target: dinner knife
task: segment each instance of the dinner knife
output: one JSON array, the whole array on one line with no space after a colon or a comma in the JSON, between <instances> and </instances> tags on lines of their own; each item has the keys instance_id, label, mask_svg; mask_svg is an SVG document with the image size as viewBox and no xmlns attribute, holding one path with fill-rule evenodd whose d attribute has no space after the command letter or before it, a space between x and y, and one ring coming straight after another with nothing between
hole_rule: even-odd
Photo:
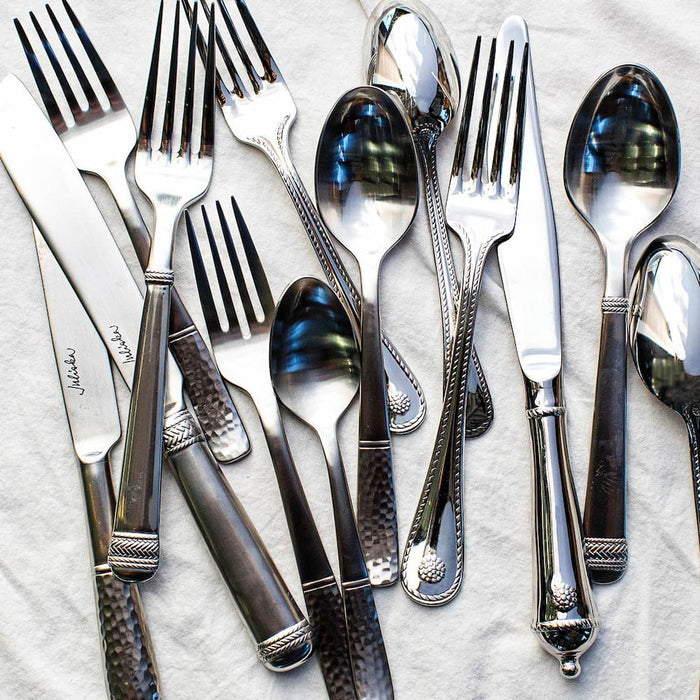
<instances>
[{"instance_id":1,"label":"dinner knife","mask_svg":"<svg viewBox=\"0 0 700 700\"><path fill-rule=\"evenodd\" d=\"M125 381L131 386L142 305L142 295L105 222L72 160L33 98L16 76L10 74L0 82L0 157L30 213L80 299ZM199 429L186 408L182 394L182 376L173 360L168 358L164 442L164 452L208 546L257 645L258 656L271 670L288 670L307 660L312 650L310 626L293 599L260 538L208 448ZM156 554L146 541L140 552L123 551L123 564L132 568L137 578L140 566L149 565Z\"/></svg>"},{"instance_id":2,"label":"dinner knife","mask_svg":"<svg viewBox=\"0 0 700 700\"><path fill-rule=\"evenodd\" d=\"M122 435L108 352L68 282L40 234L34 225L34 232L55 358L75 453L80 466L91 544L98 614L107 685L110 697L116 700L159 698L158 682L152 645L137 585L123 582L114 576L106 562L114 512L115 498L109 463L109 452Z\"/></svg>"},{"instance_id":3,"label":"dinner knife","mask_svg":"<svg viewBox=\"0 0 700 700\"><path fill-rule=\"evenodd\" d=\"M566 437L565 410L561 387L562 356L561 352L560 289L556 229L540 133L532 65L530 60L527 90L518 212L513 237L498 247L499 264L517 352L526 387L526 414L529 421L534 463L534 490L535 594L532 626L544 648L559 659L563 676L574 677L580 673L579 657L593 644L599 627L598 615L585 567L580 516L569 460ZM521 17L511 16L504 22L498 36L496 62L504 60L511 40L517 53L529 40L527 24Z\"/></svg>"}]
</instances>

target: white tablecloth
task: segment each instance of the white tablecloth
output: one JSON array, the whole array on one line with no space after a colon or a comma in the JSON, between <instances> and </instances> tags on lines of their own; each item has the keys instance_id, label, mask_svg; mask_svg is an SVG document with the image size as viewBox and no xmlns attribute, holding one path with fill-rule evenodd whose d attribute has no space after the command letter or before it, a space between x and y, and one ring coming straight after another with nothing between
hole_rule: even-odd
<instances>
[{"instance_id":1,"label":"white tablecloth","mask_svg":"<svg viewBox=\"0 0 700 700\"><path fill-rule=\"evenodd\" d=\"M489 262L478 315L478 345L496 407L492 430L467 446L465 483L466 577L461 595L447 607L430 610L411 603L398 586L375 593L398 698L697 698L700 630L699 563L686 435L681 419L651 396L629 367L628 514L629 570L620 584L595 590L601 618L600 638L583 658L581 679L571 682L560 678L556 661L541 649L531 631L531 457L522 383L494 259ZM0 169L3 271L0 275L0 384L3 399L0 468L0 698L102 698L104 690L81 492L51 349L29 219L4 170ZM683 138L683 173L676 197L661 221L644 237L679 233L699 244L700 108L698 97L700 6L691 0L669 3L607 1L567 3L539 0L487 3L435 0L430 5L447 27L465 75L477 33L494 36L506 15L520 12L529 22L542 132L558 226L562 292L565 390L572 466L580 497L585 487L603 282L603 261L597 242L566 200L561 176L563 153L568 127L580 100L598 75L622 62L641 62L657 73L674 102ZM230 598L170 472L165 474L162 519L162 568L156 579L142 588L165 698L323 698L324 688L316 661L288 674L274 675L260 666ZM303 180L311 187L317 139L326 114L343 91L363 82L365 59L361 49L367 16L357 0L266 2L251 0L251 9L296 99L299 114L290 145ZM441 342L436 284L425 213L422 208L408 236L388 257L382 276L383 324L423 384L430 411L419 431L394 440L400 541L404 543L424 477L439 416L441 385ZM270 163L260 153L235 141L219 114L215 172L206 203L235 193L249 224L276 294L300 274L321 274L296 213ZM134 114L139 115L157 10L156 0L74 0L73 4ZM253 443L253 455L223 469L250 513L298 601L302 597L273 472L255 413L247 397L233 392ZM287 415L289 439L331 561L337 563L328 486L320 448L308 429ZM19 15L28 28L30 8L49 24L40 2L5 0L0 7L0 67L16 73L37 93L10 20ZM183 231L176 241L176 275L184 298L200 319ZM351 485L355 484L356 407L342 421L341 436ZM90 181L119 240L127 242L117 211L100 184ZM445 185L457 130L452 126L440 142L440 172ZM126 423L127 392L118 380L122 419ZM115 466L120 464L121 446L114 451Z\"/></svg>"}]
</instances>

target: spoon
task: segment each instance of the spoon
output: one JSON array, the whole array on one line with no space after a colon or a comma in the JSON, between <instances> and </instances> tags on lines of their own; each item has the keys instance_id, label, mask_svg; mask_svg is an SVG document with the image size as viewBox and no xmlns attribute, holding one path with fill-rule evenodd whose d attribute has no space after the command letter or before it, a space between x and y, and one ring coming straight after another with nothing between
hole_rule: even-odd
<instances>
[{"instance_id":1,"label":"spoon","mask_svg":"<svg viewBox=\"0 0 700 700\"><path fill-rule=\"evenodd\" d=\"M670 99L656 76L640 65L626 64L616 67L599 78L585 97L572 123L565 152L564 181L569 199L598 238L605 256L605 290L602 302L602 321L584 521L586 559L591 581L601 584L614 582L624 574L627 562L627 546L625 535L626 333L627 312L626 279L629 250L636 236L654 222L670 202L679 178L680 150L678 127Z\"/></svg>"},{"instance_id":2,"label":"spoon","mask_svg":"<svg viewBox=\"0 0 700 700\"><path fill-rule=\"evenodd\" d=\"M381 352L379 305L379 272L384 255L404 236L415 215L419 198L417 158L410 129L402 110L389 94L376 87L364 86L347 91L334 106L324 125L317 150L315 176L319 212L330 231L358 260L362 281L361 342L362 352L359 435L357 520L372 585L392 585L398 578L398 540L386 393Z\"/></svg>"},{"instance_id":3,"label":"spoon","mask_svg":"<svg viewBox=\"0 0 700 700\"><path fill-rule=\"evenodd\" d=\"M270 365L273 384L278 397L285 406L316 431L322 444L327 463L332 497L350 656L358 698L394 698L389 667L372 591L354 518L354 514L336 433L338 420L344 414L357 392L360 372L359 351L349 318L339 300L327 285L311 277L298 280L289 286L278 303L270 339Z\"/></svg>"},{"instance_id":4,"label":"spoon","mask_svg":"<svg viewBox=\"0 0 700 700\"><path fill-rule=\"evenodd\" d=\"M698 532L700 537L700 463L698 439L700 432L700 251L683 239L660 239L652 243L638 264L630 292L631 304L629 338L633 359L639 374L649 390L660 400L680 414L685 420L689 434L694 497Z\"/></svg>"},{"instance_id":5,"label":"spoon","mask_svg":"<svg viewBox=\"0 0 700 700\"><path fill-rule=\"evenodd\" d=\"M460 81L454 52L442 24L420 0L404 2L385 0L374 11L369 19L365 53L369 56L368 83L390 91L397 95L411 124L424 179L427 209L438 281L443 333L443 378L444 382L455 329L455 321L460 285L451 252L438 176L436 153L438 138L451 121L460 101ZM493 418L492 400L478 358L473 350L470 360L467 393L467 437L476 437L488 430Z\"/></svg>"}]
</instances>

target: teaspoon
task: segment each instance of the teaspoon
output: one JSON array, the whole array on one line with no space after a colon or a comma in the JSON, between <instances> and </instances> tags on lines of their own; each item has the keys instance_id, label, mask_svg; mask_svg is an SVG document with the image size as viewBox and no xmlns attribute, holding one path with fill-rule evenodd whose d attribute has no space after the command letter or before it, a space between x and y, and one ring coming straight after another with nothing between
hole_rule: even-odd
<instances>
[{"instance_id":1,"label":"teaspoon","mask_svg":"<svg viewBox=\"0 0 700 700\"><path fill-rule=\"evenodd\" d=\"M278 303L270 340L270 365L273 384L278 397L285 406L318 433L326 459L331 489L350 657L358 699L372 698L383 699L394 698L389 667L372 591L354 518L354 514L336 433L338 422L357 393L360 376L359 351L350 320L339 300L327 285L311 277L297 280L289 286Z\"/></svg>"},{"instance_id":2,"label":"teaspoon","mask_svg":"<svg viewBox=\"0 0 700 700\"><path fill-rule=\"evenodd\" d=\"M360 399L357 520L372 585L392 585L398 578L398 544L386 391L381 351L379 305L379 273L383 257L405 234L415 215L419 198L417 158L410 128L401 109L389 94L376 87L364 86L347 91L331 110L321 133L316 157L315 180L319 211L328 228L358 261L362 284L361 337L362 357Z\"/></svg>"},{"instance_id":3,"label":"teaspoon","mask_svg":"<svg viewBox=\"0 0 700 700\"><path fill-rule=\"evenodd\" d=\"M602 322L586 497L583 523L587 564L592 582L601 584L614 582L624 574L627 562L627 546L625 533L626 337L627 292L626 279L629 250L636 236L653 223L669 204L678 182L680 159L679 133L674 111L667 93L655 75L641 65L627 64L616 67L599 78L583 100L571 126L565 153L564 182L570 201L597 236L605 256L605 290L602 302Z\"/></svg>"},{"instance_id":4,"label":"teaspoon","mask_svg":"<svg viewBox=\"0 0 700 700\"><path fill-rule=\"evenodd\" d=\"M630 293L631 300L629 338L633 359L639 374L647 387L657 398L680 414L685 420L689 435L696 517L700 537L700 459L699 454L700 412L700 251L683 239L660 239L652 243L638 264Z\"/></svg>"}]
</instances>

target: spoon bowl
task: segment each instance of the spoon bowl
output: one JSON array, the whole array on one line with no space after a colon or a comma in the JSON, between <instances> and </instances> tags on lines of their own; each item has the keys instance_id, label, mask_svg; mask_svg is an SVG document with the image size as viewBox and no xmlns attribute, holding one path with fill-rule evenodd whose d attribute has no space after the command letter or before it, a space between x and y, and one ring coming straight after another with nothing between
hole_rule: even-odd
<instances>
[{"instance_id":1,"label":"spoon bowl","mask_svg":"<svg viewBox=\"0 0 700 700\"><path fill-rule=\"evenodd\" d=\"M700 465L698 459L698 432L700 428L700 271L700 251L685 241L674 239L659 239L651 244L638 264L631 290L632 311L629 328L630 347L637 371L648 389L661 401L681 415L687 423L691 446L691 457L699 534L700 530Z\"/></svg>"}]
</instances>

